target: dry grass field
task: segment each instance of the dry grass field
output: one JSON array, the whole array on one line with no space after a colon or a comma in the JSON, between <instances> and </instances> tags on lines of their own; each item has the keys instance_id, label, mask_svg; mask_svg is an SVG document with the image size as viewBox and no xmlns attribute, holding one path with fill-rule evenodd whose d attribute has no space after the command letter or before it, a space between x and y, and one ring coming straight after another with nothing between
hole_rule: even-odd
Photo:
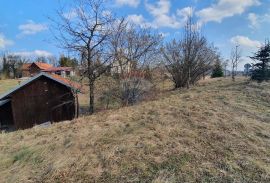
<instances>
[{"instance_id":1,"label":"dry grass field","mask_svg":"<svg viewBox=\"0 0 270 183\"><path fill-rule=\"evenodd\" d=\"M0 80L0 95L4 93L13 88L19 84L19 80L13 79L10 79L6 80Z\"/></svg>"},{"instance_id":2,"label":"dry grass field","mask_svg":"<svg viewBox=\"0 0 270 183\"><path fill-rule=\"evenodd\" d=\"M270 83L259 83L250 82L245 79L239 79L233 84L230 79L206 80L189 90L169 91L158 99L153 101L144 102L135 106L112 110L80 118L73 121L55 124L48 128L36 128L4 134L0 134L0 182L94 182L151 182L155 183L176 182L270 182Z\"/></svg>"}]
</instances>

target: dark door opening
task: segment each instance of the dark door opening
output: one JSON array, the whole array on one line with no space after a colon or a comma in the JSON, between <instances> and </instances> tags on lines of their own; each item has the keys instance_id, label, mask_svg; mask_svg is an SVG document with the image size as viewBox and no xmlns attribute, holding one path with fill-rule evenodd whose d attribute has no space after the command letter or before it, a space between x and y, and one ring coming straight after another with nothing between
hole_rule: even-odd
<instances>
[{"instance_id":1,"label":"dark door opening","mask_svg":"<svg viewBox=\"0 0 270 183\"><path fill-rule=\"evenodd\" d=\"M0 101L0 130L11 131L14 129L14 122L12 113L11 100L7 99L9 100L4 100Z\"/></svg>"}]
</instances>

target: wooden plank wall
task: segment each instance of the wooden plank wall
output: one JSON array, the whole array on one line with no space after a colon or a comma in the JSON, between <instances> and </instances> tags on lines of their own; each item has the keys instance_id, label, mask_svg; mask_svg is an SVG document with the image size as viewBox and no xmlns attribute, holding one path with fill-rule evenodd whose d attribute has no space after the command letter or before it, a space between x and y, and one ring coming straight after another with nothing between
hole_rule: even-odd
<instances>
[{"instance_id":1,"label":"wooden plank wall","mask_svg":"<svg viewBox=\"0 0 270 183\"><path fill-rule=\"evenodd\" d=\"M48 121L55 122L66 120L70 120L74 118L75 110L74 98L69 88L45 77L42 77L14 93L12 96L12 106L15 125L16 129L23 129L32 127L36 124L40 124ZM62 104L68 101L74 101L68 104L70 105L63 105L52 111L52 109L61 104Z\"/></svg>"}]
</instances>

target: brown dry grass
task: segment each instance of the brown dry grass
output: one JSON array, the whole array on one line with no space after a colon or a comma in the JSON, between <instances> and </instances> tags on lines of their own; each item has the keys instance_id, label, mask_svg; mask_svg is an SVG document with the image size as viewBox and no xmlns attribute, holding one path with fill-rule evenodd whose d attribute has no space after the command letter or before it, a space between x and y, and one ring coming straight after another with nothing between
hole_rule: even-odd
<instances>
[{"instance_id":1,"label":"brown dry grass","mask_svg":"<svg viewBox=\"0 0 270 183\"><path fill-rule=\"evenodd\" d=\"M15 87L19 84L19 80L13 79L8 79L6 80L0 80L0 95Z\"/></svg>"},{"instance_id":2,"label":"brown dry grass","mask_svg":"<svg viewBox=\"0 0 270 183\"><path fill-rule=\"evenodd\" d=\"M217 80L208 80L189 90L181 90L169 92L155 101L146 102L132 107L128 107L117 110L113 110L91 116L80 118L71 122L58 123L49 128L40 129L36 128L0 135L0 182L148 182L158 183L165 182L270 182L270 83L259 84L240 79L234 84L228 79L219 79Z\"/></svg>"}]
</instances>

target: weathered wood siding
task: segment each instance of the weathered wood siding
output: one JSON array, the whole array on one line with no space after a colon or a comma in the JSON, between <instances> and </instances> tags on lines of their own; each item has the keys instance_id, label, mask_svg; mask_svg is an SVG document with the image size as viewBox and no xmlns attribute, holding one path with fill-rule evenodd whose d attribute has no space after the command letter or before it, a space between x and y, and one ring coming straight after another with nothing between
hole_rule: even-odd
<instances>
[{"instance_id":1,"label":"weathered wood siding","mask_svg":"<svg viewBox=\"0 0 270 183\"><path fill-rule=\"evenodd\" d=\"M12 95L12 104L13 114L15 126L18 129L23 129L32 127L36 124L40 124L48 121L55 122L66 120L72 120L75 116L75 99L70 89L56 82L45 77L42 77L17 91Z\"/></svg>"},{"instance_id":2,"label":"weathered wood siding","mask_svg":"<svg viewBox=\"0 0 270 183\"><path fill-rule=\"evenodd\" d=\"M29 71L30 70L23 70L22 73L22 77L30 77L31 75Z\"/></svg>"}]
</instances>

